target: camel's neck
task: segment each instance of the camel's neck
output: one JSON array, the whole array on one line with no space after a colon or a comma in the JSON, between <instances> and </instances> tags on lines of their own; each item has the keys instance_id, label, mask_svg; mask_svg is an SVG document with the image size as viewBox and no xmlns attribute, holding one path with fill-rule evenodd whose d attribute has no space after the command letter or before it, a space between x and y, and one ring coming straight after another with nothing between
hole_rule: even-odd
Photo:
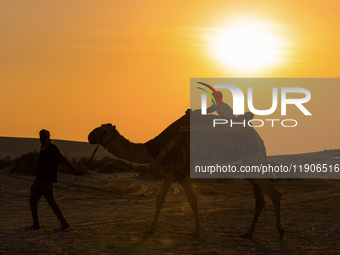
<instances>
[{"instance_id":1,"label":"camel's neck","mask_svg":"<svg viewBox=\"0 0 340 255\"><path fill-rule=\"evenodd\" d=\"M121 135L119 136L109 143L104 145L104 146L110 153L119 158L124 159L131 162L142 163L150 163L154 160L144 144L138 143L140 144L132 143L122 136Z\"/></svg>"},{"instance_id":2,"label":"camel's neck","mask_svg":"<svg viewBox=\"0 0 340 255\"><path fill-rule=\"evenodd\" d=\"M104 144L104 147L111 153L117 157L133 162L140 163L152 163L159 154L169 143L178 133L181 126L185 125L189 125L190 121L188 113L177 120L173 123L157 136L144 144L140 144L132 143L119 134L117 137L107 144Z\"/></svg>"}]
</instances>

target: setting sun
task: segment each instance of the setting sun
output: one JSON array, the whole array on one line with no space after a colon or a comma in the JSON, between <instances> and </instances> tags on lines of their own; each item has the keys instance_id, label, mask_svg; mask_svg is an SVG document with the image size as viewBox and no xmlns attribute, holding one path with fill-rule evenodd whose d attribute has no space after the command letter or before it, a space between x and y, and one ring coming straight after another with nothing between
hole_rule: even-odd
<instances>
[{"instance_id":1,"label":"setting sun","mask_svg":"<svg viewBox=\"0 0 340 255\"><path fill-rule=\"evenodd\" d=\"M284 60L287 43L285 39L276 32L278 26L272 23L255 20L241 20L231 24L224 29L212 29L208 39L209 43L209 48L213 57L223 65L235 72L245 72L250 73L266 69Z\"/></svg>"}]
</instances>

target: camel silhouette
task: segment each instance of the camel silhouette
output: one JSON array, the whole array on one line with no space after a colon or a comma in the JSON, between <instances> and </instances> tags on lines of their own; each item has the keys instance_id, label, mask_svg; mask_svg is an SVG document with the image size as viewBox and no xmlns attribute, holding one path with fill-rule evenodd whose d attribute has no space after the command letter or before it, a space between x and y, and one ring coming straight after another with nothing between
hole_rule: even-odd
<instances>
[{"instance_id":1,"label":"camel silhouette","mask_svg":"<svg viewBox=\"0 0 340 255\"><path fill-rule=\"evenodd\" d=\"M89 143L101 145L116 157L138 163L154 163L156 162L160 164L163 178L163 184L160 192L156 200L156 211L150 227L143 233L154 234L162 207L167 193L173 181L178 181L184 190L194 214L195 222L195 230L188 235L198 236L201 229L197 206L197 201L196 196L193 191L190 179L190 110L186 114L174 122L163 131L159 135L145 143L134 143L123 137L112 124L104 124L94 129L88 136ZM256 202L255 207L255 212L252 223L248 231L240 237L247 238L251 238L254 232L256 224L265 204L263 192L269 196L273 204L275 213L276 225L280 239L284 236L285 230L281 227L280 214L280 205L281 195L279 191L275 189L267 179L248 179L253 187ZM260 164L265 162L266 158L265 148L262 140L255 130L252 128L251 136L256 136L257 146L260 149L256 151L252 150L241 155L239 159L245 164Z\"/></svg>"}]
</instances>

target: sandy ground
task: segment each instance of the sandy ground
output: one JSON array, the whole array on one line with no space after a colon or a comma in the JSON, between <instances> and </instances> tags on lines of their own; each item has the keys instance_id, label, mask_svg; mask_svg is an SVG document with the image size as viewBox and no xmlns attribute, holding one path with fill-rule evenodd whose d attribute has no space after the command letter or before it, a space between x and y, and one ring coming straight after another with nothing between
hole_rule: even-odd
<instances>
[{"instance_id":1,"label":"sandy ground","mask_svg":"<svg viewBox=\"0 0 340 255\"><path fill-rule=\"evenodd\" d=\"M41 229L37 231L28 231L23 228L32 224L28 201L29 197L29 188L35 177L7 173L10 169L1 169L0 174L0 254L209 254L340 254L340 223L340 181L332 180L279 180L273 183L282 192L282 223L287 235L280 241L275 226L273 207L266 196L266 205L260 218L253 239L243 239L238 236L244 233L250 225L254 209L254 200L250 184L245 180L225 180L221 181L193 180L193 186L198 198L200 215L203 229L199 238L185 235L193 230L194 222L191 209L179 183L173 183L164 205L156 234L146 235L142 233L148 226L152 219L155 208L155 200L161 186L161 181L142 180L134 173L106 174L91 173L90 175L80 177L74 186L66 190L55 187L55 195L57 202L71 226L69 232L56 232L52 230L60 224L43 197L39 204L39 212ZM59 186L65 186L74 180L74 176L60 174Z\"/></svg>"}]
</instances>

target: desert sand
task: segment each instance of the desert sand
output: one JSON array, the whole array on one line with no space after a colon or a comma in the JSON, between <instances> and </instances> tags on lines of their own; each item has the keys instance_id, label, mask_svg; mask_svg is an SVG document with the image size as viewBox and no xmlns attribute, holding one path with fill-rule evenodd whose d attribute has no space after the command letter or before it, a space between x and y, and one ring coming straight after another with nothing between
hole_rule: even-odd
<instances>
[{"instance_id":1,"label":"desert sand","mask_svg":"<svg viewBox=\"0 0 340 255\"><path fill-rule=\"evenodd\" d=\"M28 202L29 188L35 177L9 173L9 168L0 171L0 215L1 219L0 234L0 254L209 254L340 254L339 240L340 206L339 201L340 181L332 180L277 180L274 185L282 192L282 224L286 231L284 238L280 241L275 227L274 213L270 202L266 196L266 205L258 223L256 231L252 239L243 239L238 236L245 232L250 225L254 208L254 200L251 187L246 180L231 180L215 181L193 180L193 186L198 198L202 229L200 237L193 237L185 235L194 228L192 212L180 185L175 182L171 188L162 211L157 231L154 235L146 235L142 233L151 221L155 208L155 200L161 185L161 181L144 180L139 178L136 173L99 174L94 172L89 175L79 177L75 185L67 190L55 188L55 197L70 225L69 232L56 232L52 230L60 224L43 197L39 204L39 212L41 229L36 231L28 231L23 228L31 224L31 216ZM61 174L60 178L67 182L71 182L75 176Z\"/></svg>"},{"instance_id":2,"label":"desert sand","mask_svg":"<svg viewBox=\"0 0 340 255\"><path fill-rule=\"evenodd\" d=\"M55 198L70 225L69 232L53 232L59 223L53 212L43 197L39 203L39 211L41 230L29 231L23 228L32 224L29 205L29 189L35 177L18 173L10 174L10 168L0 169L0 254L339 254L340 224L340 181L333 179L278 179L272 183L282 194L281 210L282 214L282 226L287 230L284 238L280 241L275 226L274 212L269 198L265 195L266 205L258 223L252 239L243 239L238 236L248 231L253 215L255 202L251 185L245 180L236 179L222 180L192 180L193 188L197 195L202 226L202 231L199 237L186 236L195 227L192 212L180 184L173 183L162 210L157 230L154 235L143 234L151 222L155 209L155 201L161 186L161 181L139 176L138 172L114 173L99 173L92 171L87 175L79 177L75 184L68 189L55 188ZM304 160L301 155L269 157L272 162ZM59 173L59 184L61 188L72 182L76 176ZM318 153L319 158L331 160L338 151ZM315 155L305 155L305 157L315 157Z\"/></svg>"}]
</instances>

